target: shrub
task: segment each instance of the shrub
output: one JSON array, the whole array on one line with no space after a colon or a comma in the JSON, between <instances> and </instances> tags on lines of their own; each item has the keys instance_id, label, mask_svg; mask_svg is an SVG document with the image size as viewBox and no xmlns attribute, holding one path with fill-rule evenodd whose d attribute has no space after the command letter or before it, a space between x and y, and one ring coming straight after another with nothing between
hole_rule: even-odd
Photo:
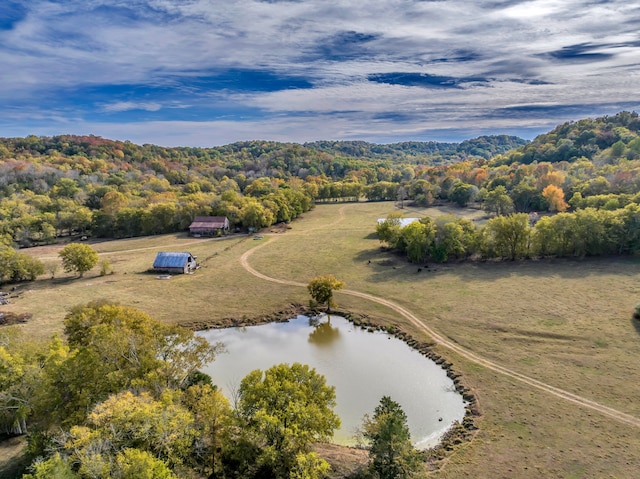
<instances>
[{"instance_id":1,"label":"shrub","mask_svg":"<svg viewBox=\"0 0 640 479\"><path fill-rule=\"evenodd\" d=\"M112 265L110 260L108 259L103 259L100 263L100 276L104 276L112 273Z\"/></svg>"}]
</instances>

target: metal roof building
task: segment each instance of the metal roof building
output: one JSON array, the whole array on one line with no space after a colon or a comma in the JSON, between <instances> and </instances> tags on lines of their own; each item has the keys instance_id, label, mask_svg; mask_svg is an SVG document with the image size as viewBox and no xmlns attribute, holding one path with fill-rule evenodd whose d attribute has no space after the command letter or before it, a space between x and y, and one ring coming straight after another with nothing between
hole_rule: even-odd
<instances>
[{"instance_id":1,"label":"metal roof building","mask_svg":"<svg viewBox=\"0 0 640 479\"><path fill-rule=\"evenodd\" d=\"M189 273L197 268L196 257L187 252L158 252L155 259L153 266L154 271L173 273Z\"/></svg>"},{"instance_id":2,"label":"metal roof building","mask_svg":"<svg viewBox=\"0 0 640 479\"><path fill-rule=\"evenodd\" d=\"M196 216L194 220L189 227L190 234L195 235L213 235L220 232L221 233L229 230L229 221L227 217L218 217Z\"/></svg>"}]
</instances>

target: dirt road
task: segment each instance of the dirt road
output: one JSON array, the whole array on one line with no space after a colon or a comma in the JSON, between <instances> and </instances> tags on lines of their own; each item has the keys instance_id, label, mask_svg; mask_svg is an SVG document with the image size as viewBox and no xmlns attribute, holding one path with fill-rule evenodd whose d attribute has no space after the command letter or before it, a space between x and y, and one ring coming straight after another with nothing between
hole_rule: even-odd
<instances>
[{"instance_id":1,"label":"dirt road","mask_svg":"<svg viewBox=\"0 0 640 479\"><path fill-rule=\"evenodd\" d=\"M418 328L428 334L438 344L479 365L545 392L555 397L574 403L579 406L591 409L622 423L640 427L640 419L612 408L540 381L507 368L484 358L446 338L430 327L408 310L389 300L369 294L351 290L341 290L336 294L345 294L365 299L388 307L407 319ZM278 237L272 237L269 242L263 243L245 252L240 259L242 265L248 272L261 279L285 285L306 288L306 284L293 281L274 278L268 276L254 269L248 262L250 255L259 249L276 240Z\"/></svg>"}]
</instances>

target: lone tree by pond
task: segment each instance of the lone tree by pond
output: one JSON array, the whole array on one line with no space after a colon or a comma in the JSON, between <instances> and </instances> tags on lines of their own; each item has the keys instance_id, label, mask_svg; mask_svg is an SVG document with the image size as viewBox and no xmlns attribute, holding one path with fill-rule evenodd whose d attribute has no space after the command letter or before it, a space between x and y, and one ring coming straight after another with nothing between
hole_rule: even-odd
<instances>
[{"instance_id":1,"label":"lone tree by pond","mask_svg":"<svg viewBox=\"0 0 640 479\"><path fill-rule=\"evenodd\" d=\"M327 312L330 312L331 307L336 305L333 299L333 291L342 289L344 287L345 283L336 279L333 275L329 274L327 275L317 276L311 280L307 287L308 290L313 300L319 304L327 304Z\"/></svg>"},{"instance_id":2,"label":"lone tree by pond","mask_svg":"<svg viewBox=\"0 0 640 479\"><path fill-rule=\"evenodd\" d=\"M62 259L63 268L65 272L77 272L81 278L84 273L92 269L98 262L98 253L89 245L77 243L72 243L65 246L59 253L60 258Z\"/></svg>"}]
</instances>

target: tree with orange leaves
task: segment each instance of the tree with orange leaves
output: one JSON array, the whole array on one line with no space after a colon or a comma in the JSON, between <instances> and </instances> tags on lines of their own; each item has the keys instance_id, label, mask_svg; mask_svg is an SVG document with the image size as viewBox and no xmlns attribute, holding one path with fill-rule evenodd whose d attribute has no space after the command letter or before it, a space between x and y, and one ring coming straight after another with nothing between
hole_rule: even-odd
<instances>
[{"instance_id":1,"label":"tree with orange leaves","mask_svg":"<svg viewBox=\"0 0 640 479\"><path fill-rule=\"evenodd\" d=\"M549 211L553 211L562 212L567 209L568 205L565 201L564 192L561 188L552 184L548 184L542 191L542 196L546 199L549 204Z\"/></svg>"}]
</instances>

